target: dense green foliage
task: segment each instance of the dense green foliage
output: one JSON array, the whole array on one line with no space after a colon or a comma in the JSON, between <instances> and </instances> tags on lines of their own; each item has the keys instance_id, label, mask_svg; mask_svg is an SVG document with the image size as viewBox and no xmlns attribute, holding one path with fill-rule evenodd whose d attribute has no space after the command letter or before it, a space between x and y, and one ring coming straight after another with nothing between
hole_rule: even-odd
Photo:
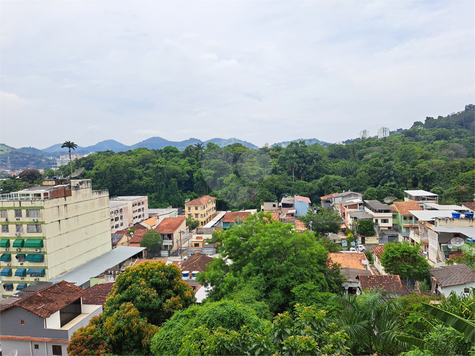
<instances>
[{"instance_id":1,"label":"dense green foliage","mask_svg":"<svg viewBox=\"0 0 475 356\"><path fill-rule=\"evenodd\" d=\"M423 281L429 278L429 269L431 268L426 258L422 256L420 245L411 245L405 241L404 243L394 244L387 244L381 258L381 263L385 270L389 274L395 274L400 276L401 280L408 279L415 281Z\"/></svg>"},{"instance_id":2,"label":"dense green foliage","mask_svg":"<svg viewBox=\"0 0 475 356\"><path fill-rule=\"evenodd\" d=\"M273 201L280 198L285 194L298 194L310 197L312 202L319 203L319 197L327 194L349 190L365 193L365 199L376 199L382 201L387 195L402 200L404 189L425 189L440 194L440 203L454 203L473 200L475 176L475 158L473 125L475 105L468 105L463 112L435 119L427 118L425 123L415 123L411 129L380 140L374 139L356 140L350 144L325 147L315 144L308 146L303 142L293 142L285 148L279 146L253 150L239 144L235 144L222 148L214 144L189 146L183 151L170 147L158 150L139 149L115 154L111 151L101 152L86 157L74 162L75 166L86 168L81 177L92 179L94 188L109 190L111 196L126 195L148 195L150 207L183 206L186 198L192 199L207 193L218 197L218 210L233 208L257 208L262 201ZM68 175L67 167L62 167L60 171Z\"/></svg>"},{"instance_id":3,"label":"dense green foliage","mask_svg":"<svg viewBox=\"0 0 475 356\"><path fill-rule=\"evenodd\" d=\"M147 231L143 236L141 241L140 242L140 247L144 247L148 250L146 251L155 252L160 251L162 242L161 234L152 229L152 230Z\"/></svg>"},{"instance_id":4,"label":"dense green foliage","mask_svg":"<svg viewBox=\"0 0 475 356\"><path fill-rule=\"evenodd\" d=\"M222 253L223 258L216 259L208 266L206 271L198 275L198 282L214 287L209 295L210 299L216 301L225 297L230 298L234 292L235 288L248 284L261 293L262 298L268 304L271 312L282 312L288 309L294 299L292 290L301 284L310 283L318 287L318 292L339 292L341 288L342 277L337 269L330 269L327 264L328 252L323 244L316 241L314 236L311 232L298 233L291 224L285 224L271 220L270 215L259 213L250 216L245 222L221 233L220 239L224 246ZM227 259L232 260L230 264L225 263Z\"/></svg>"},{"instance_id":5,"label":"dense green foliage","mask_svg":"<svg viewBox=\"0 0 475 356\"><path fill-rule=\"evenodd\" d=\"M190 287L182 280L180 270L174 265L166 265L162 262L153 262L149 261L128 268L118 276L112 290L107 299L103 312L99 317L91 319L88 325L74 332L68 345L69 354L81 355L104 354L104 351L111 352L117 355L150 355L150 346L153 335L158 331L158 326L171 317L175 311L185 309L193 303L195 298Z\"/></svg>"},{"instance_id":6,"label":"dense green foliage","mask_svg":"<svg viewBox=\"0 0 475 356\"><path fill-rule=\"evenodd\" d=\"M338 233L341 228L342 219L340 215L334 210L328 210L323 208L318 212L314 210L308 212L306 215L301 217L300 220L304 222L308 228L315 232L319 235L324 235L328 233Z\"/></svg>"},{"instance_id":7,"label":"dense green foliage","mask_svg":"<svg viewBox=\"0 0 475 356\"><path fill-rule=\"evenodd\" d=\"M147 261L140 264L129 267L117 277L109 297L106 302L103 314L107 317L111 316L124 303L131 302L139 311L141 316L147 318L151 324L159 326L166 320L170 318L176 310L186 308L194 302L194 294L192 290L188 285L181 277L181 272L179 268L172 264L166 265L162 262L157 262Z\"/></svg>"},{"instance_id":8,"label":"dense green foliage","mask_svg":"<svg viewBox=\"0 0 475 356\"><path fill-rule=\"evenodd\" d=\"M357 233L360 235L367 236L371 236L375 235L375 225L373 221L374 220L366 219L364 220L359 220L357 223Z\"/></svg>"},{"instance_id":9,"label":"dense green foliage","mask_svg":"<svg viewBox=\"0 0 475 356\"><path fill-rule=\"evenodd\" d=\"M265 326L265 322L257 316L255 311L249 307L232 301L225 300L218 302L211 302L207 303L203 306L193 306L185 310L176 312L171 319L164 323L157 334L153 337L151 349L155 355L178 355L182 343L182 339L187 335L193 333L193 330L202 327L209 329L215 329L221 327L228 330L239 331L242 327L246 326L248 331L255 333L262 333Z\"/></svg>"},{"instance_id":10,"label":"dense green foliage","mask_svg":"<svg viewBox=\"0 0 475 356\"><path fill-rule=\"evenodd\" d=\"M211 328L204 323L190 332L181 334L178 338L179 350L176 355L325 355L347 355L347 349L346 344L349 336L335 324L328 321L325 311L318 311L313 307L304 307L296 304L294 312L287 312L277 315L271 323L267 323L266 328L257 333L255 329L244 326L237 330L223 327ZM156 355L171 354L156 352Z\"/></svg>"}]
</instances>

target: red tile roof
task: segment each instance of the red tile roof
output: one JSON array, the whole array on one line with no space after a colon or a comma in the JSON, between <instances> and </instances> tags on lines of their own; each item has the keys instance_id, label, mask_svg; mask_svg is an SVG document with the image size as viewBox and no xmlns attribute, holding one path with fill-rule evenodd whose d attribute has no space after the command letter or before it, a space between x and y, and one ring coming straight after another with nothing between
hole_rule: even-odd
<instances>
[{"instance_id":1,"label":"red tile roof","mask_svg":"<svg viewBox=\"0 0 475 356\"><path fill-rule=\"evenodd\" d=\"M211 262L213 261L213 258L203 254L199 253L194 253L196 254L191 255L188 259L181 264L181 270L184 271L188 271L192 272L195 271L202 272L206 270L206 266Z\"/></svg>"},{"instance_id":2,"label":"red tile roof","mask_svg":"<svg viewBox=\"0 0 475 356\"><path fill-rule=\"evenodd\" d=\"M406 201L402 202L394 202L393 204L394 206L400 214L405 215L411 215L410 210L422 210L422 209L417 202L413 201Z\"/></svg>"},{"instance_id":3,"label":"red tile roof","mask_svg":"<svg viewBox=\"0 0 475 356\"><path fill-rule=\"evenodd\" d=\"M297 231L302 232L307 230L307 228L303 222L301 220L297 219L295 221L295 227Z\"/></svg>"},{"instance_id":4,"label":"red tile roof","mask_svg":"<svg viewBox=\"0 0 475 356\"><path fill-rule=\"evenodd\" d=\"M347 253L340 252L338 253L329 253L328 256L333 263L337 263L341 265L340 269L341 268L351 268L356 269L367 270L365 266L361 261L365 261L369 264L366 257L364 253L357 252Z\"/></svg>"},{"instance_id":5,"label":"red tile roof","mask_svg":"<svg viewBox=\"0 0 475 356\"><path fill-rule=\"evenodd\" d=\"M40 290L14 303L7 305L0 310L2 312L15 306L26 310L42 318L47 318L56 312L62 309L80 298L86 291L70 283L63 280L46 288Z\"/></svg>"},{"instance_id":6,"label":"red tile roof","mask_svg":"<svg viewBox=\"0 0 475 356\"><path fill-rule=\"evenodd\" d=\"M201 197L200 197L189 202L185 204L185 206L204 205L205 205L217 199L208 195L206 195Z\"/></svg>"},{"instance_id":7,"label":"red tile roof","mask_svg":"<svg viewBox=\"0 0 475 356\"><path fill-rule=\"evenodd\" d=\"M129 246L136 246L140 247L140 243L143 237L143 235L149 230L141 229L135 231L133 236L132 237L129 241Z\"/></svg>"},{"instance_id":8,"label":"red tile roof","mask_svg":"<svg viewBox=\"0 0 475 356\"><path fill-rule=\"evenodd\" d=\"M384 252L385 248L385 245L380 245L372 247L371 247L376 257L378 257L379 260L381 260L381 257Z\"/></svg>"},{"instance_id":9,"label":"red tile roof","mask_svg":"<svg viewBox=\"0 0 475 356\"><path fill-rule=\"evenodd\" d=\"M400 294L404 293L404 289L401 282L399 275L358 275L357 279L359 279L362 290L377 289L382 289L389 293L396 293Z\"/></svg>"},{"instance_id":10,"label":"red tile roof","mask_svg":"<svg viewBox=\"0 0 475 356\"><path fill-rule=\"evenodd\" d=\"M462 202L461 205L468 208L469 209L473 211L475 211L475 202Z\"/></svg>"},{"instance_id":11,"label":"red tile roof","mask_svg":"<svg viewBox=\"0 0 475 356\"><path fill-rule=\"evenodd\" d=\"M104 306L107 298L109 294L112 289L114 283L98 283L91 287L86 289L85 293L82 297L83 304L101 305Z\"/></svg>"},{"instance_id":12,"label":"red tile roof","mask_svg":"<svg viewBox=\"0 0 475 356\"><path fill-rule=\"evenodd\" d=\"M320 197L321 200L327 199L332 197L336 194L339 194L337 193L333 193L331 194L330 194Z\"/></svg>"},{"instance_id":13,"label":"red tile roof","mask_svg":"<svg viewBox=\"0 0 475 356\"><path fill-rule=\"evenodd\" d=\"M185 222L185 217L178 217L170 218L171 217L163 219L160 223L154 230L162 234L172 234L176 232ZM183 226L184 230L185 226Z\"/></svg>"},{"instance_id":14,"label":"red tile roof","mask_svg":"<svg viewBox=\"0 0 475 356\"><path fill-rule=\"evenodd\" d=\"M222 222L225 223L230 223L235 222L236 218L240 218L243 221L249 217L250 213L251 212L227 212L224 216Z\"/></svg>"},{"instance_id":15,"label":"red tile roof","mask_svg":"<svg viewBox=\"0 0 475 356\"><path fill-rule=\"evenodd\" d=\"M148 228L140 224L135 224L135 226L134 224L132 228L131 226L131 229L136 231L139 230L148 230Z\"/></svg>"},{"instance_id":16,"label":"red tile roof","mask_svg":"<svg viewBox=\"0 0 475 356\"><path fill-rule=\"evenodd\" d=\"M310 199L308 197L300 196L296 196L295 195L294 200L310 203L311 203Z\"/></svg>"}]
</instances>

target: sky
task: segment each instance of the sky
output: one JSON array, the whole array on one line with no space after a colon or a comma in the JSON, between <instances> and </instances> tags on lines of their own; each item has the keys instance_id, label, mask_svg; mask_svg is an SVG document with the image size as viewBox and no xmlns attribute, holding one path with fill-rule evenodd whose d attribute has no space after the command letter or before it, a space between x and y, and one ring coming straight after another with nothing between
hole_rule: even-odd
<instances>
[{"instance_id":1,"label":"sky","mask_svg":"<svg viewBox=\"0 0 475 356\"><path fill-rule=\"evenodd\" d=\"M424 121L426 116L442 116L463 110L465 105L474 103L475 81L475 10L473 1L408 1L404 0L368 1L333 0L293 1L199 1L117 1L71 0L50 1L0 0L0 142L16 148L31 146L42 149L65 141L72 141L83 147L108 139L131 145L156 135L175 142L193 137L203 140L235 137L259 145L303 138L316 138L330 143L358 137L363 128L375 136L379 127L410 128L414 121Z\"/></svg>"}]
</instances>

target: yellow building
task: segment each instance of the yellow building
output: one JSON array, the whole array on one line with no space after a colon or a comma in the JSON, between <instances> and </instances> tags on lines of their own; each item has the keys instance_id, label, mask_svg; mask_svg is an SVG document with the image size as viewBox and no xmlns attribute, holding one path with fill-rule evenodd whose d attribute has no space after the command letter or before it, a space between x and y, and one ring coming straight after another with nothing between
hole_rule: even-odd
<instances>
[{"instance_id":1,"label":"yellow building","mask_svg":"<svg viewBox=\"0 0 475 356\"><path fill-rule=\"evenodd\" d=\"M185 204L185 212L187 217L192 218L200 223L200 227L206 225L216 214L216 198L206 195L199 198L193 200Z\"/></svg>"},{"instance_id":2,"label":"yellow building","mask_svg":"<svg viewBox=\"0 0 475 356\"><path fill-rule=\"evenodd\" d=\"M3 296L7 296L35 282L50 280L111 250L108 191L93 191L91 180L80 180L58 179L43 182L43 186L38 186L0 196L0 264Z\"/></svg>"}]
</instances>

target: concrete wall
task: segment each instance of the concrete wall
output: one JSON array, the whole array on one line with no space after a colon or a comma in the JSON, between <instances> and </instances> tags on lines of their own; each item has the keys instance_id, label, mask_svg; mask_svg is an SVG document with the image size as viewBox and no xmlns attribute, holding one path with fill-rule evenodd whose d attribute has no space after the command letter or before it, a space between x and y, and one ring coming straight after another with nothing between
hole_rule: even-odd
<instances>
[{"instance_id":1,"label":"concrete wall","mask_svg":"<svg viewBox=\"0 0 475 356\"><path fill-rule=\"evenodd\" d=\"M294 215L298 216L302 216L306 215L309 210L309 203L296 200L295 199L294 206L295 204L296 214Z\"/></svg>"},{"instance_id":2,"label":"concrete wall","mask_svg":"<svg viewBox=\"0 0 475 356\"><path fill-rule=\"evenodd\" d=\"M474 227L475 219L461 218L453 219L455 218L442 218L440 219L436 219L435 222L435 226L443 226L462 227Z\"/></svg>"},{"instance_id":3,"label":"concrete wall","mask_svg":"<svg viewBox=\"0 0 475 356\"><path fill-rule=\"evenodd\" d=\"M447 297L453 291L458 295L460 296L461 294L468 295L467 293L464 293L464 289L467 288L475 288L475 282L471 282L473 283L468 283L463 285L446 287L444 288L439 287L437 288L439 292L440 293Z\"/></svg>"}]
</instances>

